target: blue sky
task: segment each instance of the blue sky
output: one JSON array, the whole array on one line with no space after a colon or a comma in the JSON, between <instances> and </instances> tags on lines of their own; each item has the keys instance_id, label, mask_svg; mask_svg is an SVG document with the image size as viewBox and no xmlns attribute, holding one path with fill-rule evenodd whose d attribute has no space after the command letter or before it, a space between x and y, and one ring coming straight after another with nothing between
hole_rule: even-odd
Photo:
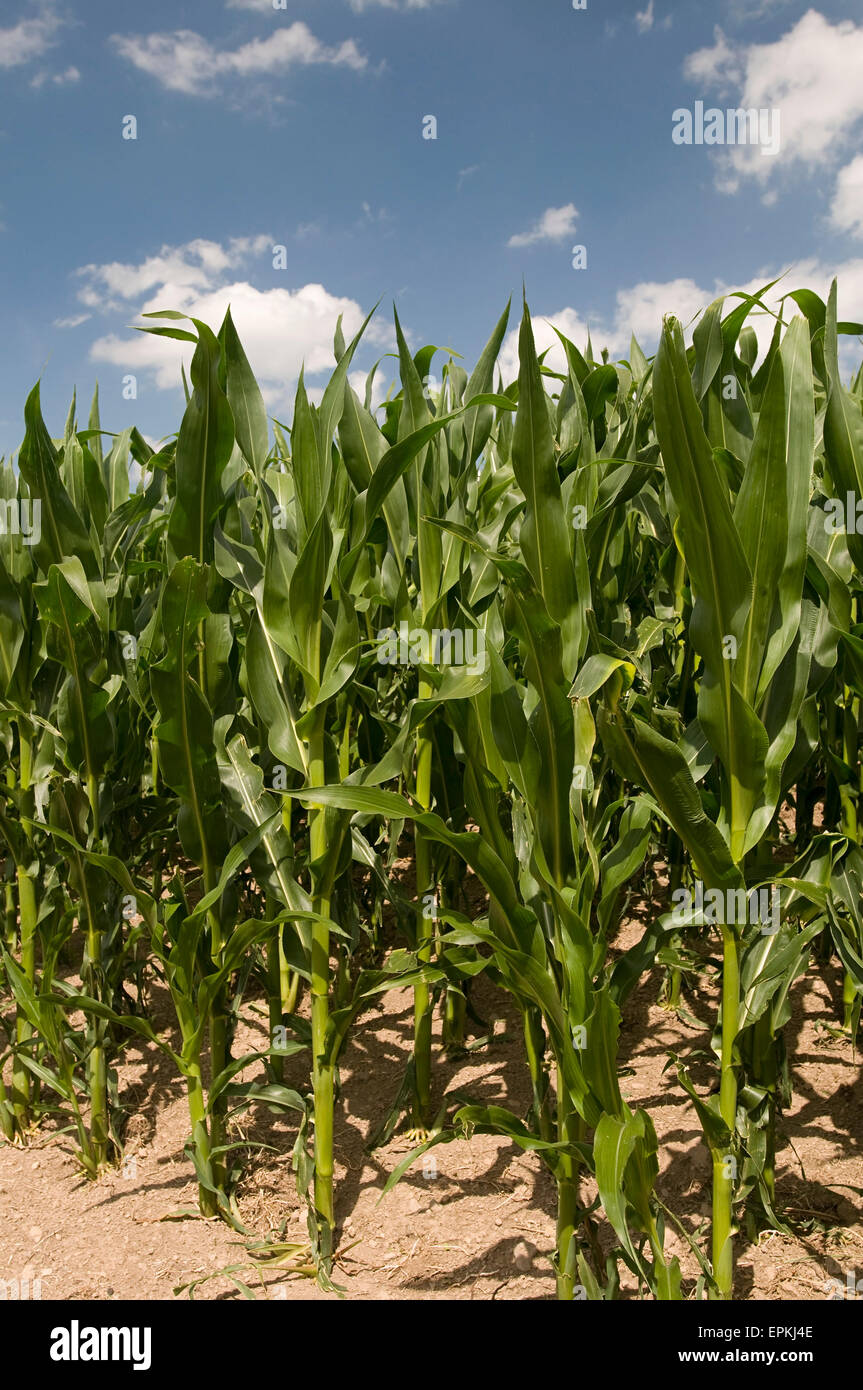
<instances>
[{"instance_id":1,"label":"blue sky","mask_svg":"<svg viewBox=\"0 0 863 1390\"><path fill-rule=\"evenodd\" d=\"M383 301L358 365L365 368L392 347L392 299L414 346L433 341L475 359L505 302L525 284L533 313L625 356L631 327L651 351L664 310L688 320L721 291L753 287L787 270L785 289L807 283L822 293L838 272L841 315L863 320L863 18L858 4L827 0L815 7L784 0L592 0L576 11L571 0L303 0L189 0L109 0L5 0L0 27L0 291L5 312L0 379L0 453L20 444L25 395L40 376L48 428L59 435L74 386L85 411L98 378L106 429L136 424L153 441L178 427L180 346L134 332L141 311L173 307L218 323L228 301L273 413L285 418L302 360L312 387L324 381L338 312L350 332L379 297ZM697 103L781 112L781 142L773 155L753 145L678 145L672 140L672 112ZM587 247L587 268L572 268L575 245ZM137 121L137 140L122 139L127 116ZM124 399L124 379L136 377L137 399ZM437 120L436 140L422 138L427 116ZM508 339L502 361L512 370L515 340ZM284 269L273 266L275 246L285 246ZM551 343L551 328L539 322L540 346Z\"/></svg>"}]
</instances>

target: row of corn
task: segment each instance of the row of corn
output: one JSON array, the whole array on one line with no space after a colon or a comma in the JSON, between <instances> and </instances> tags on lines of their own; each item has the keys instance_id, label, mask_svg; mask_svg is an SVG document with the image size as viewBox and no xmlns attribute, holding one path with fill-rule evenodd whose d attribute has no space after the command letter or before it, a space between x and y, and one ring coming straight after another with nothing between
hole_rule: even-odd
<instances>
[{"instance_id":1,"label":"row of corn","mask_svg":"<svg viewBox=\"0 0 863 1390\"><path fill-rule=\"evenodd\" d=\"M518 380L505 383L497 365L510 320L506 310L471 375L451 353L431 390L434 347L411 353L396 317L398 380L376 407L374 371L359 396L352 343L336 328L334 370L316 405L299 380L290 427L270 419L229 313L220 328L166 314L148 331L181 340L193 354L180 431L155 452L136 429L107 433L95 399L84 429L73 401L61 438L49 436L34 389L18 458L0 465L0 837L4 866L0 1007L0 1133L19 1145L48 1123L72 1126L79 1165L93 1178L122 1159L128 1104L117 1074L129 1045L159 1047L185 1081L200 1212L242 1228L236 1190L254 1155L235 1122L254 1106L287 1116L298 1187L309 1208L309 1263L329 1288L340 1228L332 1140L340 1058L355 1021L388 989L414 991L413 1050L381 1139L407 1125L416 1145L390 1181L430 1147L479 1132L508 1138L551 1172L557 1189L556 1277L559 1297L617 1298L623 1278L654 1298L733 1297L735 1240L787 1225L774 1162L794 1069L784 1044L795 981L815 962L837 980L836 1036L854 1039L863 993L860 706L863 689L863 538L855 525L863 490L863 374L844 384L839 359L860 325L837 322L835 284L826 304L808 289L784 297L761 362L752 317L771 323L764 293L717 301L700 317L688 349L679 322L667 318L654 359L633 340L627 361L595 360L560 333L559 371L537 356L528 308L520 321ZM631 996L654 976L666 1007L685 1011L692 986L714 979L713 1087L695 1086L686 1055L672 1057L683 1103L694 1107L712 1163L712 1233L704 1245L662 1201L657 1137L649 1114L623 1099L618 1038ZM443 1047L464 1048L480 974L518 1006L532 1103L528 1114L432 1093L433 1018L441 1010ZM234 1037L250 1006L266 1010L267 1038L261 1051L239 1056ZM695 1281L666 1250L669 1222L692 1250ZM636 945L616 946L620 925L649 896ZM172 1026L156 1027L150 1005L155 984L168 992Z\"/></svg>"}]
</instances>

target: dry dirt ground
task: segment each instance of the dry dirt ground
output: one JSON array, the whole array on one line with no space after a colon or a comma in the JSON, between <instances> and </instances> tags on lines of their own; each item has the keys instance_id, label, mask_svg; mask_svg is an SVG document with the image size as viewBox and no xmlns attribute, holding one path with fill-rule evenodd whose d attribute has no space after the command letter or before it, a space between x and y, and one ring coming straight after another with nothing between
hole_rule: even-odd
<instances>
[{"instance_id":1,"label":"dry dirt ground","mask_svg":"<svg viewBox=\"0 0 863 1390\"><path fill-rule=\"evenodd\" d=\"M439 1146L381 1200L383 1183L412 1145L403 1134L369 1155L365 1143L388 1112L403 1076L412 1030L412 1000L404 990L391 993L358 1020L341 1063L342 1093L336 1119L337 1215L343 1229L335 1278L351 1299L553 1299L554 1184L537 1157L487 1135ZM260 1278L249 1263L245 1239L221 1223L176 1216L196 1203L194 1174L182 1151L189 1127L183 1084L160 1051L134 1038L120 1070L120 1092L131 1112L125 1167L92 1184L76 1171L71 1135L40 1131L26 1149L0 1146L0 1280L40 1279L42 1299L172 1299L176 1288L202 1278L196 1298L237 1299L245 1296L221 1270L230 1265L258 1298L329 1299L309 1278L272 1270ZM863 1279L863 1200L863 1134L861 1062L847 1041L831 1033L842 991L837 970L818 967L797 981L788 1040L794 1083L794 1104L782 1121L777 1157L778 1198L796 1234L763 1233L755 1244L741 1234L735 1294L739 1300L824 1299L828 1280ZM687 1021L659 1006L657 977L646 978L628 1000L621 1038L622 1089L629 1103L649 1110L660 1138L662 1200L707 1249L711 1168L693 1108L667 1063L669 1053L707 1052L716 996L714 980L706 974L686 994ZM435 1095L454 1090L526 1114L529 1096L519 1020L508 998L480 977L474 992L475 1009L495 1033L489 1045L456 1060L435 1052ZM303 1240L306 1230L291 1167L294 1121L264 1114L243 1120L237 1137L263 1141L277 1148L254 1150L238 1194L242 1221L259 1236ZM263 1046L266 1016L246 1005L234 1055ZM671 1229L666 1244L680 1256L689 1290L698 1269L688 1245ZM692 1074L700 1090L708 1090L713 1074L710 1059L694 1059ZM286 1082L304 1088L304 1057L288 1058ZM614 946L624 948L636 941L642 928L631 921ZM167 1000L155 991L156 1020L170 1028Z\"/></svg>"}]
</instances>

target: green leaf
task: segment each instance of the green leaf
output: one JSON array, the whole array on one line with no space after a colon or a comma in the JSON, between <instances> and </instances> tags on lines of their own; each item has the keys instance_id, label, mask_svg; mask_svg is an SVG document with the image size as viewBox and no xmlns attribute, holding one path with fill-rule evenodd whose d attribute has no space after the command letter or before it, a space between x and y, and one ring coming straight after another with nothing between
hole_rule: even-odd
<instances>
[{"instance_id":1,"label":"green leaf","mask_svg":"<svg viewBox=\"0 0 863 1390\"><path fill-rule=\"evenodd\" d=\"M192 393L178 435L175 460L176 494L168 525L168 540L175 561L190 556L202 563L213 558L213 525L224 501L222 479L234 448L234 423L231 408L219 382L220 347L217 339L205 324L193 319L198 330L198 342L191 364Z\"/></svg>"},{"instance_id":2,"label":"green leaf","mask_svg":"<svg viewBox=\"0 0 863 1390\"><path fill-rule=\"evenodd\" d=\"M151 687L160 718L155 730L159 753L159 767L166 782L181 798L179 829L185 852L199 864L221 857L221 816L213 814L219 802L220 781L216 762L212 713L200 686L189 673L197 629L209 611L206 602L206 570L190 555L175 564L166 582L160 605L160 620L168 648L166 656L150 669Z\"/></svg>"},{"instance_id":3,"label":"green leaf","mask_svg":"<svg viewBox=\"0 0 863 1390\"><path fill-rule=\"evenodd\" d=\"M515 477L526 499L526 509L521 525L519 541L524 560L550 616L562 629L564 647L564 668L570 675L574 674L582 638L582 608L575 586L570 537L572 533L565 515L554 454L554 445L529 314L525 303L519 338L519 405L513 434L512 461Z\"/></svg>"},{"instance_id":4,"label":"green leaf","mask_svg":"<svg viewBox=\"0 0 863 1390\"><path fill-rule=\"evenodd\" d=\"M59 564L69 557L77 557L89 579L98 576L98 565L89 536L64 487L57 465L57 454L42 418L40 400L40 389L37 383L28 397L25 407L26 434L20 449L18 463L21 475L27 485L31 499L39 501L42 515L40 540L33 550L38 564L45 573L52 563Z\"/></svg>"},{"instance_id":5,"label":"green leaf","mask_svg":"<svg viewBox=\"0 0 863 1390\"><path fill-rule=\"evenodd\" d=\"M226 379L226 394L233 418L237 442L260 487L269 451L269 426L262 394L242 346L228 307L219 336L224 355Z\"/></svg>"}]
</instances>

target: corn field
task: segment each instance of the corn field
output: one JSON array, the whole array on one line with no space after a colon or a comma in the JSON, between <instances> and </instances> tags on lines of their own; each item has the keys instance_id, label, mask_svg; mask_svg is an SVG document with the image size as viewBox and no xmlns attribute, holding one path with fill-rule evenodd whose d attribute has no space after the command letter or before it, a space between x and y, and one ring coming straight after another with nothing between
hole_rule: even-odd
<instances>
[{"instance_id":1,"label":"corn field","mask_svg":"<svg viewBox=\"0 0 863 1390\"><path fill-rule=\"evenodd\" d=\"M699 317L688 348L681 323L666 317L654 358L633 339L626 362L560 337L564 372L538 358L527 304L520 323L518 380L505 381L497 364L512 312L505 310L472 372L446 352L430 387L433 346L411 352L396 316L398 379L378 406L374 371L360 397L352 364L361 341L335 333L333 371L316 405L300 379L290 424L271 419L229 312L219 328L169 313L152 317L146 331L180 340L192 356L180 429L154 452L140 431L103 429L96 395L85 426L74 399L60 436L51 436L33 388L20 453L2 464L0 688L4 894L0 983L0 1129L6 1145L27 1148L58 1128L72 1135L78 1172L93 1184L122 1163L130 1108L117 1068L131 1040L159 1051L181 1081L188 1104L187 1168L197 1187L199 1213L247 1237L236 1195L257 1157L240 1124L254 1110L285 1116L308 1235L257 1251L337 1292L345 1215L335 1177L334 1116L351 1096L340 1087L340 1059L357 1021L389 990L413 991L413 1049L378 1144L399 1132L411 1140L386 1189L440 1145L486 1133L519 1147L555 1184L554 1274L559 1299L729 1300L739 1296L734 1261L764 1232L790 1229L775 1157L793 1086L792 990L807 969L840 968L834 1034L853 1048L863 995L861 724L863 667L863 370L843 376L847 344L863 327L838 321L835 283L827 303L807 288L786 294L764 352L751 322L770 313L759 294L720 298ZM707 1086L694 1082L687 1054L669 1056L682 1110L698 1116L708 1160L700 1177L713 1205L703 1231L692 1232L662 1198L661 1149L649 1110L627 1103L618 1049L635 989L653 977L667 1011L684 1012L700 978L718 982ZM457 1055L470 1044L474 990L481 975L516 1010L531 1105L523 1114L434 1086L434 1048ZM268 1046L243 1056L234 1037L249 1009L265 1019ZM651 904L634 946L616 944L637 899ZM667 1250L669 1229L685 1237L693 1275ZM169 1028L149 1008L157 983L171 1000Z\"/></svg>"}]
</instances>

